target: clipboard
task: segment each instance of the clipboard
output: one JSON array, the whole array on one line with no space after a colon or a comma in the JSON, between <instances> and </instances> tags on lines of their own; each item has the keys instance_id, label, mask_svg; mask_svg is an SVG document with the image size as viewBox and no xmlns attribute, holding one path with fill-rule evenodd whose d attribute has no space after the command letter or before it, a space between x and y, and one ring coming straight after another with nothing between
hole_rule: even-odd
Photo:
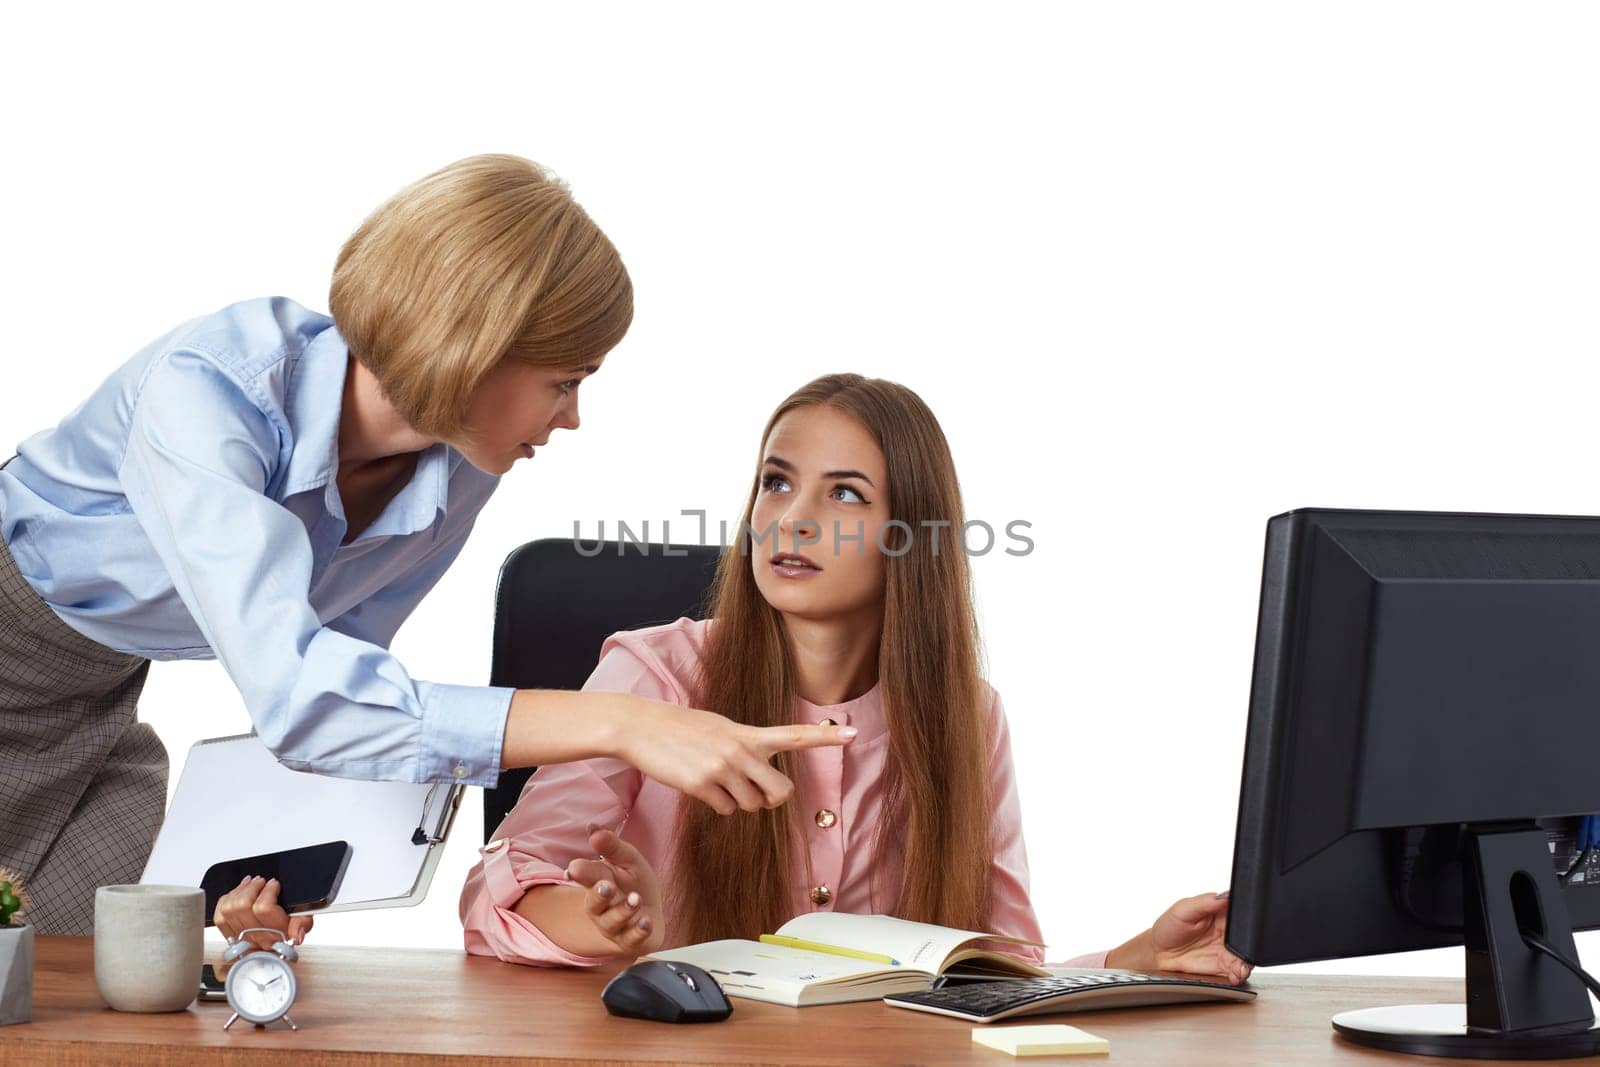
<instances>
[{"instance_id":1,"label":"clipboard","mask_svg":"<svg viewBox=\"0 0 1600 1067\"><path fill-rule=\"evenodd\" d=\"M425 898L466 787L456 784L364 781L298 772L279 764L255 733L199 740L189 750L174 796L140 882L199 887L206 871L216 862L309 846L335 838L351 845L350 861L332 902L307 914L414 906Z\"/></svg>"}]
</instances>

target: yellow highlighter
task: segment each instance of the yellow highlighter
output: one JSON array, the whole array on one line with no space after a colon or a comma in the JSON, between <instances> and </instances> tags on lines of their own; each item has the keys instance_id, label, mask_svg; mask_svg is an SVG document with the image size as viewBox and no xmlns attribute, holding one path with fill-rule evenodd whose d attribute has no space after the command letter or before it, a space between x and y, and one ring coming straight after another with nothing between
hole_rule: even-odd
<instances>
[{"instance_id":1,"label":"yellow highlighter","mask_svg":"<svg viewBox=\"0 0 1600 1067\"><path fill-rule=\"evenodd\" d=\"M893 966L901 966L898 961L886 955L822 944L777 934L762 934L759 939L763 943L770 944L852 958Z\"/></svg>"}]
</instances>

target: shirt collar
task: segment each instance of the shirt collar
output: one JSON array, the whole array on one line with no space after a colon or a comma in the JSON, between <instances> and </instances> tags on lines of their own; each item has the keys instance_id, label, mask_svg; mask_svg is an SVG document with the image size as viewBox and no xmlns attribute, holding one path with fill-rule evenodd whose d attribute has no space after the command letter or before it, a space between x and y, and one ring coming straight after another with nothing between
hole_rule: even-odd
<instances>
[{"instance_id":1,"label":"shirt collar","mask_svg":"<svg viewBox=\"0 0 1600 1067\"><path fill-rule=\"evenodd\" d=\"M798 722L807 723L819 723L826 719L832 719L837 725L854 725L859 731L858 742L864 742L885 732L886 724L882 703L880 684L875 683L868 691L853 700L831 705L819 705L797 697L799 708Z\"/></svg>"},{"instance_id":2,"label":"shirt collar","mask_svg":"<svg viewBox=\"0 0 1600 1067\"><path fill-rule=\"evenodd\" d=\"M284 497L324 486L324 500L329 510L344 518L336 484L338 430L349 358L348 346L334 325L330 325L306 344L287 384L286 412L293 442L283 491ZM421 451L413 476L357 540L373 537L410 534L432 527L447 506L451 455L449 446L439 442Z\"/></svg>"},{"instance_id":3,"label":"shirt collar","mask_svg":"<svg viewBox=\"0 0 1600 1067\"><path fill-rule=\"evenodd\" d=\"M372 537L412 534L432 527L447 506L449 465L448 445L437 443L420 452L412 478L389 503L375 521L359 535L357 542Z\"/></svg>"},{"instance_id":4,"label":"shirt collar","mask_svg":"<svg viewBox=\"0 0 1600 1067\"><path fill-rule=\"evenodd\" d=\"M331 323L307 344L290 370L286 385L285 413L288 421L292 445L282 492L285 497L328 484L334 477L338 429L349 353L345 341Z\"/></svg>"}]
</instances>

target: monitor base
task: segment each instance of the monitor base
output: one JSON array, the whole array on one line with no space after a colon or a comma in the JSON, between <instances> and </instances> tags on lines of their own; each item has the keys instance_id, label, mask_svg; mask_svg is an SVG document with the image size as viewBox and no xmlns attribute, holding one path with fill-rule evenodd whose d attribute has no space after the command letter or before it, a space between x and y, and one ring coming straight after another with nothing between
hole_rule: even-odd
<instances>
[{"instance_id":1,"label":"monitor base","mask_svg":"<svg viewBox=\"0 0 1600 1067\"><path fill-rule=\"evenodd\" d=\"M1393 1052L1466 1059L1555 1059L1580 1057L1600 1053L1600 1022L1576 1031L1549 1033L1525 1032L1468 1032L1464 1003L1403 1005L1349 1011L1333 1016L1332 1027L1341 1037L1352 1042Z\"/></svg>"}]
</instances>

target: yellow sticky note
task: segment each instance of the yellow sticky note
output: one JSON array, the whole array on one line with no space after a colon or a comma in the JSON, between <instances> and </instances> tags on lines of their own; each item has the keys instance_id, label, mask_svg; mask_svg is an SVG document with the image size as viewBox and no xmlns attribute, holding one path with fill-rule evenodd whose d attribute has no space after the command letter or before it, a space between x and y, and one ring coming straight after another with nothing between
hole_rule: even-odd
<instances>
[{"instance_id":1,"label":"yellow sticky note","mask_svg":"<svg viewBox=\"0 0 1600 1067\"><path fill-rule=\"evenodd\" d=\"M1110 1048L1109 1041L1068 1025L1052 1024L1002 1027L998 1028L974 1028L972 1032L973 1043L1017 1056L1109 1054Z\"/></svg>"}]
</instances>

